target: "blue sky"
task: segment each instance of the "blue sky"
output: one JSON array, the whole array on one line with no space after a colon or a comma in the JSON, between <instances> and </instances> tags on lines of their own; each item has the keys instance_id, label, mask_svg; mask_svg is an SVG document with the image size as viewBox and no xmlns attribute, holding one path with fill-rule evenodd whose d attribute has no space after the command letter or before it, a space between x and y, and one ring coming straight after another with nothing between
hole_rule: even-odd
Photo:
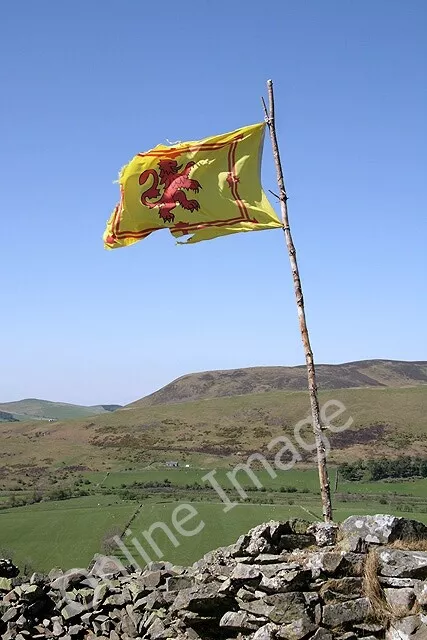
<instances>
[{"instance_id":1,"label":"blue sky","mask_svg":"<svg viewBox=\"0 0 427 640\"><path fill-rule=\"evenodd\" d=\"M272 0L267 4L252 0L164 2L19 0L2 3L0 10L0 67L3 95L0 105L0 176L2 233L0 257L2 355L0 401L34 397L82 403L129 402L190 371L260 365L291 365L303 362L288 259L281 230L232 236L181 248L167 232L159 232L132 247L105 252L100 237L118 195L116 172L136 153L169 140L197 139L263 120L259 100L269 76L275 80L278 131L289 197L290 215L303 281L308 319L316 361L333 363L366 358L427 359L426 327L426 116L426 46L427 6L423 0L322 0ZM269 140L265 141L263 187L276 189Z\"/></svg>"}]
</instances>

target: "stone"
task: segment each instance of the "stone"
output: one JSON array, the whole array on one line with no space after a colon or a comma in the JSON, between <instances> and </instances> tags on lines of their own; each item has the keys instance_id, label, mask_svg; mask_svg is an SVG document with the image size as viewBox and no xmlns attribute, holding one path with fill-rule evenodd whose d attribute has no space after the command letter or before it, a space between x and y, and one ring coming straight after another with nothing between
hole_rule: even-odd
<instances>
[{"instance_id":1,"label":"stone","mask_svg":"<svg viewBox=\"0 0 427 640\"><path fill-rule=\"evenodd\" d=\"M185 588L191 588L194 584L194 578L190 576L179 575L175 576L171 576L166 578L166 591L178 591Z\"/></svg>"},{"instance_id":2,"label":"stone","mask_svg":"<svg viewBox=\"0 0 427 640\"><path fill-rule=\"evenodd\" d=\"M359 598L364 594L362 593L363 587L362 578L350 577L344 578L331 578L322 585L320 589L320 593L324 601L328 603L333 602Z\"/></svg>"},{"instance_id":3,"label":"stone","mask_svg":"<svg viewBox=\"0 0 427 640\"><path fill-rule=\"evenodd\" d=\"M371 516L351 516L342 523L340 529L341 533L344 537L353 536L358 536L367 542L372 544L387 544L399 540L409 541L420 538L427 539L427 527L421 523L416 521L390 515L379 514Z\"/></svg>"},{"instance_id":4,"label":"stone","mask_svg":"<svg viewBox=\"0 0 427 640\"><path fill-rule=\"evenodd\" d=\"M2 621L6 623L17 618L19 614L19 610L15 607L10 607L4 614L1 619Z\"/></svg>"},{"instance_id":5,"label":"stone","mask_svg":"<svg viewBox=\"0 0 427 640\"><path fill-rule=\"evenodd\" d=\"M156 618L149 628L148 632L150 636L153 640L158 640L166 638L171 637L167 631L163 622L158 618Z\"/></svg>"},{"instance_id":6,"label":"stone","mask_svg":"<svg viewBox=\"0 0 427 640\"><path fill-rule=\"evenodd\" d=\"M12 580L9 578L4 577L0 577L0 591L9 592L12 588Z\"/></svg>"},{"instance_id":7,"label":"stone","mask_svg":"<svg viewBox=\"0 0 427 640\"><path fill-rule=\"evenodd\" d=\"M287 560L288 554L259 554L256 558L256 564L260 565L281 564Z\"/></svg>"},{"instance_id":8,"label":"stone","mask_svg":"<svg viewBox=\"0 0 427 640\"><path fill-rule=\"evenodd\" d=\"M427 552L409 551L405 551L387 548L380 551L379 556L379 573L383 576L397 577L406 578L404 577L423 579L427 578Z\"/></svg>"},{"instance_id":9,"label":"stone","mask_svg":"<svg viewBox=\"0 0 427 640\"><path fill-rule=\"evenodd\" d=\"M252 631L258 629L259 625L253 622L247 612L243 611L234 612L230 611L224 614L220 620L219 626L223 628L228 628L248 631Z\"/></svg>"},{"instance_id":10,"label":"stone","mask_svg":"<svg viewBox=\"0 0 427 640\"><path fill-rule=\"evenodd\" d=\"M427 640L427 617L421 615L414 615L403 618L399 620L394 620L390 627L386 632L385 639L388 640Z\"/></svg>"},{"instance_id":11,"label":"stone","mask_svg":"<svg viewBox=\"0 0 427 640\"><path fill-rule=\"evenodd\" d=\"M61 614L64 620L69 620L77 617L86 610L85 606L77 602L71 602L61 609Z\"/></svg>"},{"instance_id":12,"label":"stone","mask_svg":"<svg viewBox=\"0 0 427 640\"><path fill-rule=\"evenodd\" d=\"M337 540L339 529L338 525L331 523L320 522L316 522L308 526L307 533L313 535L316 543L318 547L331 546L335 544Z\"/></svg>"},{"instance_id":13,"label":"stone","mask_svg":"<svg viewBox=\"0 0 427 640\"><path fill-rule=\"evenodd\" d=\"M19 569L13 563L10 559L0 559L0 578L16 578L19 574Z\"/></svg>"},{"instance_id":14,"label":"stone","mask_svg":"<svg viewBox=\"0 0 427 640\"><path fill-rule=\"evenodd\" d=\"M83 570L78 570L76 569L60 575L57 578L50 582L50 588L54 590L65 591L80 583L87 578L87 573Z\"/></svg>"},{"instance_id":15,"label":"stone","mask_svg":"<svg viewBox=\"0 0 427 640\"><path fill-rule=\"evenodd\" d=\"M333 636L332 635L329 631L322 627L319 627L316 631L311 637L310 640L333 640Z\"/></svg>"},{"instance_id":16,"label":"stone","mask_svg":"<svg viewBox=\"0 0 427 640\"><path fill-rule=\"evenodd\" d=\"M229 578L234 581L240 581L245 583L254 584L258 584L261 580L261 573L259 569L242 563L238 563L234 568Z\"/></svg>"},{"instance_id":17,"label":"stone","mask_svg":"<svg viewBox=\"0 0 427 640\"><path fill-rule=\"evenodd\" d=\"M299 549L303 549L312 546L316 544L316 539L314 535L310 534L286 534L281 536L277 548L282 551L293 551Z\"/></svg>"},{"instance_id":18,"label":"stone","mask_svg":"<svg viewBox=\"0 0 427 640\"><path fill-rule=\"evenodd\" d=\"M276 636L277 638L276 633L279 628L278 626L272 623L268 623L258 629L252 637L252 640L275 640Z\"/></svg>"},{"instance_id":19,"label":"stone","mask_svg":"<svg viewBox=\"0 0 427 640\"><path fill-rule=\"evenodd\" d=\"M145 586L151 589L153 589L160 585L162 578L162 574L160 570L155 570L149 571L144 572L143 577L143 581Z\"/></svg>"},{"instance_id":20,"label":"stone","mask_svg":"<svg viewBox=\"0 0 427 640\"><path fill-rule=\"evenodd\" d=\"M415 585L414 586L414 591L418 604L424 607L427 607L427 580L426 582L416 581Z\"/></svg>"},{"instance_id":21,"label":"stone","mask_svg":"<svg viewBox=\"0 0 427 640\"><path fill-rule=\"evenodd\" d=\"M33 573L30 579L30 584L34 584L42 586L48 583L49 581L48 577L44 574L42 573L36 572L34 573Z\"/></svg>"},{"instance_id":22,"label":"stone","mask_svg":"<svg viewBox=\"0 0 427 640\"><path fill-rule=\"evenodd\" d=\"M158 591L154 591L148 595L145 599L145 606L146 610L160 609L165 606L165 600L162 593Z\"/></svg>"},{"instance_id":23,"label":"stone","mask_svg":"<svg viewBox=\"0 0 427 640\"><path fill-rule=\"evenodd\" d=\"M364 622L371 612L371 606L368 598L364 597L346 602L333 604L328 604L323 607L322 621L325 626L330 627L337 627L344 624L353 623Z\"/></svg>"},{"instance_id":24,"label":"stone","mask_svg":"<svg viewBox=\"0 0 427 640\"><path fill-rule=\"evenodd\" d=\"M95 609L99 607L99 606L104 600L108 592L108 585L104 582L99 584L95 587L95 588L93 592L93 601L92 601L94 610Z\"/></svg>"},{"instance_id":25,"label":"stone","mask_svg":"<svg viewBox=\"0 0 427 640\"><path fill-rule=\"evenodd\" d=\"M384 588L386 586L399 588L410 587L415 587L417 582L422 582L411 578L400 578L390 577L378 576L379 581Z\"/></svg>"},{"instance_id":26,"label":"stone","mask_svg":"<svg viewBox=\"0 0 427 640\"><path fill-rule=\"evenodd\" d=\"M402 588L398 589L392 588L386 588L384 591L385 598L387 603L393 612L400 616L410 614L416 599L414 591L412 588Z\"/></svg>"},{"instance_id":27,"label":"stone","mask_svg":"<svg viewBox=\"0 0 427 640\"><path fill-rule=\"evenodd\" d=\"M384 630L384 626L378 623L362 623L358 624L353 624L355 631L359 631L363 633L363 634L370 633L382 633Z\"/></svg>"},{"instance_id":28,"label":"stone","mask_svg":"<svg viewBox=\"0 0 427 640\"><path fill-rule=\"evenodd\" d=\"M213 615L219 617L229 610L234 609L235 601L230 595L218 593L218 584L211 583L187 589L181 590L174 601L171 610L185 609L203 615Z\"/></svg>"},{"instance_id":29,"label":"stone","mask_svg":"<svg viewBox=\"0 0 427 640\"><path fill-rule=\"evenodd\" d=\"M271 605L272 608L268 615L269 619L276 624L285 624L290 623L297 619L301 618L306 613L306 604L304 596L301 592L292 592L265 596L265 602L267 605Z\"/></svg>"},{"instance_id":30,"label":"stone","mask_svg":"<svg viewBox=\"0 0 427 640\"><path fill-rule=\"evenodd\" d=\"M237 603L240 609L249 613L253 615L268 617L274 606L268 604L263 600L259 599L248 601L247 602L237 599Z\"/></svg>"},{"instance_id":31,"label":"stone","mask_svg":"<svg viewBox=\"0 0 427 640\"><path fill-rule=\"evenodd\" d=\"M31 584L27 585L23 585L21 588L21 593L20 597L22 601L28 602L36 600L44 596L44 592L42 588L37 584Z\"/></svg>"},{"instance_id":32,"label":"stone","mask_svg":"<svg viewBox=\"0 0 427 640\"><path fill-rule=\"evenodd\" d=\"M332 575L336 574L338 570L344 562L344 553L337 551L322 551L313 554L309 557L306 565L312 572L312 577L319 577L321 574Z\"/></svg>"},{"instance_id":33,"label":"stone","mask_svg":"<svg viewBox=\"0 0 427 640\"><path fill-rule=\"evenodd\" d=\"M245 587L241 587L237 592L236 596L240 601L245 602L247 602L258 599L254 592L249 589Z\"/></svg>"},{"instance_id":34,"label":"stone","mask_svg":"<svg viewBox=\"0 0 427 640\"><path fill-rule=\"evenodd\" d=\"M288 624L281 626L276 637L280 639L289 640L301 640L314 632L318 626L312 622L312 621L307 614L303 614L301 617Z\"/></svg>"},{"instance_id":35,"label":"stone","mask_svg":"<svg viewBox=\"0 0 427 640\"><path fill-rule=\"evenodd\" d=\"M262 577L261 581L257 588L268 593L282 593L305 589L307 586L311 577L311 571L306 569L292 569L290 570L282 570L275 576L271 578Z\"/></svg>"}]
</instances>

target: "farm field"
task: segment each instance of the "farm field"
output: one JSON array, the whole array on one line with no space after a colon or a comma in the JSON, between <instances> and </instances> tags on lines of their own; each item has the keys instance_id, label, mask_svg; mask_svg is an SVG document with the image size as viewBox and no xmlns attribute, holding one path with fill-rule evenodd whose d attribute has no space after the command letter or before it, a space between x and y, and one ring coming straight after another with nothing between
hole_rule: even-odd
<instances>
[{"instance_id":1,"label":"farm field","mask_svg":"<svg viewBox=\"0 0 427 640\"><path fill-rule=\"evenodd\" d=\"M161 469L149 469L136 471L83 473L83 476L95 484L109 488L117 488L138 483L163 482L168 479L173 486L182 487L198 482L201 486L212 486L202 477L213 471L209 469L163 468ZM338 489L340 493L370 494L374 495L395 494L418 497L427 499L427 478L396 481L354 482L339 480ZM276 471L277 477L273 479L264 468L254 468L254 471L262 486L268 489L276 489L293 487L300 491L304 490L310 493L316 493L318 488L318 474L317 469L293 469L289 471ZM231 471L220 467L213 477L223 488L232 488L232 483L230 477L226 475ZM242 471L236 474L236 478L243 487L250 487L252 483L246 472ZM331 468L330 473L332 485L335 479L336 470Z\"/></svg>"},{"instance_id":2,"label":"farm field","mask_svg":"<svg viewBox=\"0 0 427 640\"><path fill-rule=\"evenodd\" d=\"M60 566L64 569L87 566L94 554L104 552L103 541L109 532L123 534L127 526L137 539L151 559L158 559L160 554L151 548L143 533L158 522L166 523L177 539L172 541L158 527L152 536L158 546L162 559L181 564L191 564L209 550L231 543L253 526L269 519L285 519L297 517L309 520L320 519L321 513L317 492L318 482L316 469L302 469L283 472L273 479L265 470L255 469L256 475L263 486L263 491L248 491L248 499L225 514L223 504L213 489L206 491L202 477L208 469L173 469L150 469L117 473L86 473L82 475L90 484L90 495L70 499L45 501L34 504L0 510L0 555L11 556L20 567L29 566L32 570L48 571L54 566ZM406 481L382 482L339 482L338 491L334 497L335 519L340 521L353 514L391 513L427 522L427 478ZM176 532L172 524L172 514L177 505L188 503L197 512L184 528L190 531L203 521L203 528L197 535L186 537ZM125 499L125 492L136 483L163 483L167 479L171 485L154 489L136 488L133 499ZM230 491L232 485L225 469L219 469L214 477L232 499L237 495ZM245 473L236 476L243 487L248 488L253 484ZM122 554L115 551L125 564L129 564ZM133 556L138 562L138 554L134 551ZM0 496L0 504L7 496ZM334 481L335 470L330 474Z\"/></svg>"},{"instance_id":3,"label":"farm field","mask_svg":"<svg viewBox=\"0 0 427 640\"><path fill-rule=\"evenodd\" d=\"M85 567L96 552L100 552L102 539L106 531L113 527L124 528L127 522L135 511L137 504L118 500L113 496L90 496L88 497L48 503L42 503L0 511L0 556L12 556L15 562L22 568L26 565L34 570L47 571L56 566L64 568Z\"/></svg>"}]
</instances>

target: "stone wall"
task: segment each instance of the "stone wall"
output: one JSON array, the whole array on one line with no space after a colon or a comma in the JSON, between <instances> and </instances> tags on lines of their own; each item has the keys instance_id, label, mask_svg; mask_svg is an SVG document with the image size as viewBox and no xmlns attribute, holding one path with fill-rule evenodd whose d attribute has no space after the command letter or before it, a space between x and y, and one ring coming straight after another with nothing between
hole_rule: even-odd
<instances>
[{"instance_id":1,"label":"stone wall","mask_svg":"<svg viewBox=\"0 0 427 640\"><path fill-rule=\"evenodd\" d=\"M98 555L88 571L75 570L64 573L56 569L47 576L39 574L23 579L10 561L0 560L0 633L3 640L36 638L129 640L137 638L155 640L174 638L181 640L202 639L279 640L347 640L384 638L388 640L427 640L427 527L417 522L391 516L353 516L340 526L294 520L285 522L269 522L256 527L233 545L213 551L189 568L178 567L167 563L151 563L144 571L131 573L119 572L112 561Z\"/></svg>"}]
</instances>

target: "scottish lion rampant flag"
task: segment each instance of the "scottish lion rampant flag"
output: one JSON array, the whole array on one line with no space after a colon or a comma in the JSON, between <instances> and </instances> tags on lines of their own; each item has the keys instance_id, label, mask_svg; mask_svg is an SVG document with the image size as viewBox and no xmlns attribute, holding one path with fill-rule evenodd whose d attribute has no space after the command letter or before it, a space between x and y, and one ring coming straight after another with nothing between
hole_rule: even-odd
<instances>
[{"instance_id":1,"label":"scottish lion rampant flag","mask_svg":"<svg viewBox=\"0 0 427 640\"><path fill-rule=\"evenodd\" d=\"M260 178L261 159L265 125L261 123L245 127L232 132L196 141L167 146L160 145L149 151L136 155L122 170L119 177L120 191L120 201L111 215L103 238L105 247L111 249L132 244L147 237L151 233L160 229L169 229L174 237L188 236L187 242L192 243L238 232L272 229L282 227L262 188Z\"/></svg>"}]
</instances>

